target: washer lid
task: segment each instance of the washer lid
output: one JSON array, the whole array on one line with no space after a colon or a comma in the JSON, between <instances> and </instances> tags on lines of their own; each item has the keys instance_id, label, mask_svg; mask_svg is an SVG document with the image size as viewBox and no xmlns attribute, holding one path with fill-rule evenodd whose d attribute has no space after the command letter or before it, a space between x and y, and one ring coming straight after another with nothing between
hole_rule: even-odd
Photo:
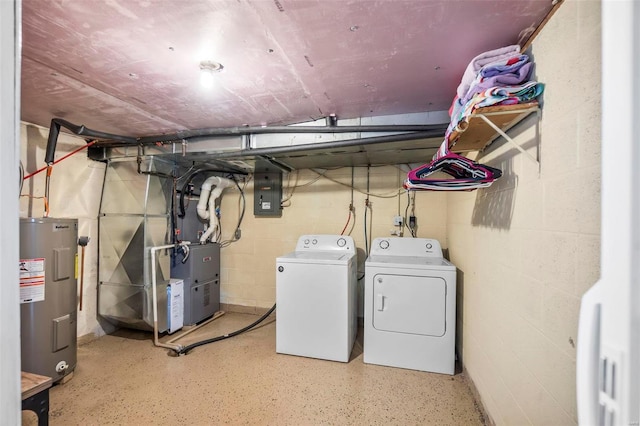
<instances>
[{"instance_id":1,"label":"washer lid","mask_svg":"<svg viewBox=\"0 0 640 426\"><path fill-rule=\"evenodd\" d=\"M377 267L394 268L398 267L419 269L440 270L454 270L457 268L447 260L440 257L405 256L392 256L370 255L365 262L366 267Z\"/></svg>"},{"instance_id":2,"label":"washer lid","mask_svg":"<svg viewBox=\"0 0 640 426\"><path fill-rule=\"evenodd\" d=\"M352 253L341 251L295 251L279 257L275 260L279 263L302 263L325 264L341 264L339 265L347 264L355 255Z\"/></svg>"}]
</instances>

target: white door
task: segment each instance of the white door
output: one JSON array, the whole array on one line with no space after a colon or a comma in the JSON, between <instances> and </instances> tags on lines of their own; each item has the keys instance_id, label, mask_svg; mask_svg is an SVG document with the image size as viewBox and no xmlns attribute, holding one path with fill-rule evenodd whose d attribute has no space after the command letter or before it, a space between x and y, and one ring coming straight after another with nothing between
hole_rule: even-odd
<instances>
[{"instance_id":1,"label":"white door","mask_svg":"<svg viewBox=\"0 0 640 426\"><path fill-rule=\"evenodd\" d=\"M446 330L446 282L442 277L426 276L384 274L376 274L373 278L373 314L372 319L374 328L381 331L386 331L440 337L444 335Z\"/></svg>"}]
</instances>

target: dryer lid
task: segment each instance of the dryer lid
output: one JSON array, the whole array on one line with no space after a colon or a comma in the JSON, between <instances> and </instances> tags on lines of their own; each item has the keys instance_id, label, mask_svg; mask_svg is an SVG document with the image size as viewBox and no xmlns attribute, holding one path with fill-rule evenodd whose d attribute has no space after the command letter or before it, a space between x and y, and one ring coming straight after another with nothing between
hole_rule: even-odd
<instances>
[{"instance_id":1,"label":"dryer lid","mask_svg":"<svg viewBox=\"0 0 640 426\"><path fill-rule=\"evenodd\" d=\"M393 268L397 267L421 269L440 270L454 270L457 268L447 260L441 257L404 256L396 256L370 255L365 262L366 267L384 267Z\"/></svg>"}]
</instances>

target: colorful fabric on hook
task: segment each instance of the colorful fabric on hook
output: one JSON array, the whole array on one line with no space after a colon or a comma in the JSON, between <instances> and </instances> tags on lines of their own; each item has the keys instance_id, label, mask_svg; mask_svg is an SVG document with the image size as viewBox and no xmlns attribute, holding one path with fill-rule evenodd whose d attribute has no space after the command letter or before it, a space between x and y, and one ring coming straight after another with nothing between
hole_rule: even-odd
<instances>
[{"instance_id":1,"label":"colorful fabric on hook","mask_svg":"<svg viewBox=\"0 0 640 426\"><path fill-rule=\"evenodd\" d=\"M442 191L463 190L472 190L489 186L502 175L502 171L492 167L480 164L463 156L451 152L447 152L444 156L437 158L426 164L410 171L403 185L405 189L412 190L438 190ZM442 173L445 174L443 178Z\"/></svg>"}]
</instances>

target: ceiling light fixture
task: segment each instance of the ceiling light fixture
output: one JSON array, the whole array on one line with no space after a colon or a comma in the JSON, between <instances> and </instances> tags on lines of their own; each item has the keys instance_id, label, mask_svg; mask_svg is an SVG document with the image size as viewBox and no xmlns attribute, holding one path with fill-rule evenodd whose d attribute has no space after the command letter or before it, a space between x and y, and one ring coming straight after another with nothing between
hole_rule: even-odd
<instances>
[{"instance_id":1,"label":"ceiling light fixture","mask_svg":"<svg viewBox=\"0 0 640 426\"><path fill-rule=\"evenodd\" d=\"M200 83L203 87L208 88L212 88L214 80L213 74L220 71L224 68L222 64L212 61L202 61L199 66L201 71L200 76Z\"/></svg>"}]
</instances>

